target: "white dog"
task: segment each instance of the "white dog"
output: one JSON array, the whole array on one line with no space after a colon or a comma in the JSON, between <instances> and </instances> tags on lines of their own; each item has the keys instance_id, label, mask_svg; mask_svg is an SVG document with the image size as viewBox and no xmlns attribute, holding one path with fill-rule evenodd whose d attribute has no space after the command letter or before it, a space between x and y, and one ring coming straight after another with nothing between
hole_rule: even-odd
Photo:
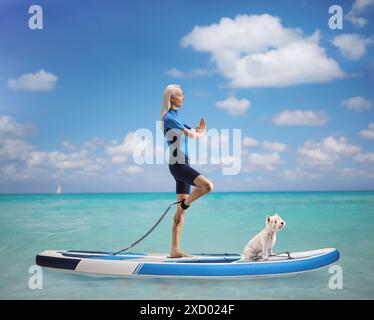
<instances>
[{"instance_id":1,"label":"white dog","mask_svg":"<svg viewBox=\"0 0 374 320\"><path fill-rule=\"evenodd\" d=\"M266 227L249 241L245 247L243 252L245 259L249 260L253 260L261 257L267 261L269 256L273 254L272 249L275 244L276 240L276 232L282 229L286 224L284 220L276 213L272 216L267 215L266 220Z\"/></svg>"}]
</instances>

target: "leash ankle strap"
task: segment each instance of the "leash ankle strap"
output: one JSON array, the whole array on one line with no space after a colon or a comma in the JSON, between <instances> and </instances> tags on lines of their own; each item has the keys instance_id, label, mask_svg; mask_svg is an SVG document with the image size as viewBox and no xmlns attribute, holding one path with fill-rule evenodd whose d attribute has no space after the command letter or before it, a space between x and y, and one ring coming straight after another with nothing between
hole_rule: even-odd
<instances>
[{"instance_id":1,"label":"leash ankle strap","mask_svg":"<svg viewBox=\"0 0 374 320\"><path fill-rule=\"evenodd\" d=\"M185 204L185 199L182 199L181 203L181 207L182 209L187 210L189 207L190 206Z\"/></svg>"}]
</instances>

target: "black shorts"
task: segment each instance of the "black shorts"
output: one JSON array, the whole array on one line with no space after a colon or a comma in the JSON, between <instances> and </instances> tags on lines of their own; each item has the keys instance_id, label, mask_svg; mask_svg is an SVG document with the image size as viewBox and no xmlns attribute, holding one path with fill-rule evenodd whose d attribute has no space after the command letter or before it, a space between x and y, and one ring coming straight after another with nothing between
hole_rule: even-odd
<instances>
[{"instance_id":1,"label":"black shorts","mask_svg":"<svg viewBox=\"0 0 374 320\"><path fill-rule=\"evenodd\" d=\"M190 194L190 187L191 185L195 186L194 181L196 177L200 175L200 173L194 169L187 163L188 164L172 164L174 165L169 164L169 169L174 178L176 182L176 194Z\"/></svg>"}]
</instances>

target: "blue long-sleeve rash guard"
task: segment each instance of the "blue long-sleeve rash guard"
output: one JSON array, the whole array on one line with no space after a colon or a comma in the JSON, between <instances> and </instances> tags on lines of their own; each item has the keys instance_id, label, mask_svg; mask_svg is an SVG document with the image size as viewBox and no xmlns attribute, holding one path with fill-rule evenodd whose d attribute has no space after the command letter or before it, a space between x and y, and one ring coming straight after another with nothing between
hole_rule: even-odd
<instances>
[{"instance_id":1,"label":"blue long-sleeve rash guard","mask_svg":"<svg viewBox=\"0 0 374 320\"><path fill-rule=\"evenodd\" d=\"M192 128L182 122L179 116L178 110L170 109L165 115L163 119L164 127L164 135L166 136L168 131L172 129L176 129L178 130L173 130L172 135L175 138L172 140L166 140L169 146L176 141L176 137L178 134L179 138L180 144L175 146L177 147L173 151L173 155L170 154L170 156L177 157L178 159L182 159L184 153L186 164L189 160L188 155L188 137L183 134L182 130L186 128L191 129ZM181 135L183 135L185 139L182 139ZM179 150L182 154L177 154Z\"/></svg>"}]
</instances>

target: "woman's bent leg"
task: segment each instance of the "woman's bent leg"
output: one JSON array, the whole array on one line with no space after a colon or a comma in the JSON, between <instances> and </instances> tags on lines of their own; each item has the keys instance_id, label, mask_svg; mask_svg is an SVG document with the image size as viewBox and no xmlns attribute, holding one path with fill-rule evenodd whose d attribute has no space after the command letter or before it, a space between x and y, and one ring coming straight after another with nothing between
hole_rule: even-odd
<instances>
[{"instance_id":1,"label":"woman's bent leg","mask_svg":"<svg viewBox=\"0 0 374 320\"><path fill-rule=\"evenodd\" d=\"M212 191L213 189L213 184L209 179L202 175L200 175L194 179L195 188L194 189L190 195L186 194L185 193L181 199L185 198L185 205L189 205L196 200L202 196ZM175 223L177 224L179 223L183 213L184 213L184 210L179 206L175 215L174 218Z\"/></svg>"},{"instance_id":2,"label":"woman's bent leg","mask_svg":"<svg viewBox=\"0 0 374 320\"><path fill-rule=\"evenodd\" d=\"M189 205L196 200L202 196L212 191L213 189L213 184L209 179L202 175L199 175L199 176L195 178L194 183L196 187L194 189L190 195L186 198L185 203L187 205Z\"/></svg>"}]
</instances>

